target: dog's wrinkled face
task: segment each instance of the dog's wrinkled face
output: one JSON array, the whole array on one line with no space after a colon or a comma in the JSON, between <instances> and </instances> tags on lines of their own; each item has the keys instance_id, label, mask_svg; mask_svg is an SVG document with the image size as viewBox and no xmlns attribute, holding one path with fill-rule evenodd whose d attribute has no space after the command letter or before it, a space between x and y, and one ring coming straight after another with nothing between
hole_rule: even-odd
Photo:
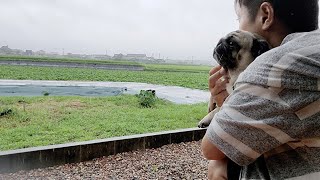
<instances>
[{"instance_id":1,"label":"dog's wrinkled face","mask_svg":"<svg viewBox=\"0 0 320 180\"><path fill-rule=\"evenodd\" d=\"M264 39L257 35L253 34L249 32L243 31L238 30L230 33L225 37L220 40L214 50L213 56L221 66L228 71L236 70L243 70L258 56L270 49L270 45Z\"/></svg>"}]
</instances>

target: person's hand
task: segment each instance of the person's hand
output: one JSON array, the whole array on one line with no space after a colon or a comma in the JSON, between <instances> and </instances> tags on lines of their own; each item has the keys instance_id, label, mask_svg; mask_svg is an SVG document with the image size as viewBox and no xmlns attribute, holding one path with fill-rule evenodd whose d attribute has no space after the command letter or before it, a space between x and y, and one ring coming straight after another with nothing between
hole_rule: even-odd
<instances>
[{"instance_id":1,"label":"person's hand","mask_svg":"<svg viewBox=\"0 0 320 180\"><path fill-rule=\"evenodd\" d=\"M224 101L228 96L229 95L227 91L226 90L226 85L228 82L228 78L226 78L224 77L228 74L227 73L221 66L217 66L213 68L209 71L210 78L209 76L209 90L211 94L210 101L211 101L215 102L218 107L221 107ZM214 106L213 104L210 106ZM210 107L209 105L209 109L211 109Z\"/></svg>"}]
</instances>

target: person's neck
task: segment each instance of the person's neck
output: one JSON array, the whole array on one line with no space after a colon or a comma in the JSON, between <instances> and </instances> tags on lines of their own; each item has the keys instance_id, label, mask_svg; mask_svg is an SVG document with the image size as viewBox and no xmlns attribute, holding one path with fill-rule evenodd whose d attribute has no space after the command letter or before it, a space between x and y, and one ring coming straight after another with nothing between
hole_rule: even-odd
<instances>
[{"instance_id":1,"label":"person's neck","mask_svg":"<svg viewBox=\"0 0 320 180\"><path fill-rule=\"evenodd\" d=\"M276 34L269 37L267 41L269 42L269 43L273 48L276 47L280 46L283 40L289 33L282 33L280 34Z\"/></svg>"},{"instance_id":2,"label":"person's neck","mask_svg":"<svg viewBox=\"0 0 320 180\"><path fill-rule=\"evenodd\" d=\"M282 42L287 35L291 33L289 30L288 30L283 26L279 24L276 26L275 26L271 29L270 30L268 34L269 35L267 39L267 40L272 47L276 47L280 46Z\"/></svg>"}]
</instances>

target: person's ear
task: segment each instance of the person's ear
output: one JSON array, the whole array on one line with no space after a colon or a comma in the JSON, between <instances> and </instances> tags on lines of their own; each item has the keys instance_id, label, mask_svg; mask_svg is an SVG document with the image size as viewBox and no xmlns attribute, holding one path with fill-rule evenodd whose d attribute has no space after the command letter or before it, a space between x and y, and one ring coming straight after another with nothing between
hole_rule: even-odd
<instances>
[{"instance_id":1,"label":"person's ear","mask_svg":"<svg viewBox=\"0 0 320 180\"><path fill-rule=\"evenodd\" d=\"M274 22L275 18L274 10L272 4L268 2L263 2L260 6L260 8L258 14L259 15L258 18L260 19L258 19L261 24L261 26L262 30L266 31L266 30L270 29Z\"/></svg>"}]
</instances>

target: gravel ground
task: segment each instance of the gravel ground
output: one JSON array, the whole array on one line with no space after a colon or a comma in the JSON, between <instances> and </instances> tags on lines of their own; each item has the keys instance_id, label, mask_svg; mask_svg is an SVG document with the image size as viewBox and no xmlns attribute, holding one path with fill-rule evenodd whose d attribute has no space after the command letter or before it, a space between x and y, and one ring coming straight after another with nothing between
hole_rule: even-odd
<instances>
[{"instance_id":1,"label":"gravel ground","mask_svg":"<svg viewBox=\"0 0 320 180\"><path fill-rule=\"evenodd\" d=\"M100 158L90 161L73 164L69 164L42 169L38 169L30 171L21 171L16 173L6 174L0 174L0 180L21 179L99 179L122 180L148 180L161 179L165 180L176 179L184 179L188 180L192 179L207 179L207 167L208 161L202 157L200 147L200 141L192 142L177 144L170 144L157 149L148 149L144 151L137 151L119 154Z\"/></svg>"}]
</instances>

